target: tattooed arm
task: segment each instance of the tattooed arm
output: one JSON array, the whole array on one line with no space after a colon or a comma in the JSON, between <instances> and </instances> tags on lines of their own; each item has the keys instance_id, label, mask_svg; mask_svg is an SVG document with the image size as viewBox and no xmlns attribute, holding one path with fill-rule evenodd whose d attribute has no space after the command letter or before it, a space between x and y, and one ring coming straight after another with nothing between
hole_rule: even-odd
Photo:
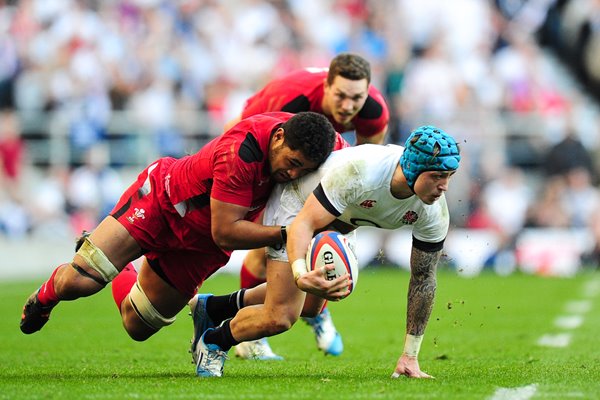
<instances>
[{"instance_id":1,"label":"tattooed arm","mask_svg":"<svg viewBox=\"0 0 600 400\"><path fill-rule=\"evenodd\" d=\"M418 336L423 335L430 315L433 307L434 300L436 289L436 270L441 254L441 250L430 253L419 250L413 247L411 255L411 276L409 286L407 308L407 322L406 326L407 334Z\"/></svg>"},{"instance_id":2,"label":"tattooed arm","mask_svg":"<svg viewBox=\"0 0 600 400\"><path fill-rule=\"evenodd\" d=\"M433 307L436 288L436 270L441 254L441 250L429 252L413 247L411 255L411 275L408 292L407 313L406 332L404 352L399 359L392 377L398 377L402 375L414 378L430 378L432 377L419 369L418 354L423 336Z\"/></svg>"}]
</instances>

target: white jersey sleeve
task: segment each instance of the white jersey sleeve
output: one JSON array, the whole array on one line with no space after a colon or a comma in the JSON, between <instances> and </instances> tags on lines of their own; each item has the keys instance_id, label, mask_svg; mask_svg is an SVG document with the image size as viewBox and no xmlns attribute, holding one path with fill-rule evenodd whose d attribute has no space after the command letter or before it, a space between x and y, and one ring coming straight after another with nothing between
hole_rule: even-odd
<instances>
[{"instance_id":1,"label":"white jersey sleeve","mask_svg":"<svg viewBox=\"0 0 600 400\"><path fill-rule=\"evenodd\" d=\"M438 243L444 240L447 235L449 227L449 214L446 201L445 196L441 196L436 203L428 206L424 204L420 212L421 213L420 217L414 225L412 233L415 238L425 242L434 243Z\"/></svg>"}]
</instances>

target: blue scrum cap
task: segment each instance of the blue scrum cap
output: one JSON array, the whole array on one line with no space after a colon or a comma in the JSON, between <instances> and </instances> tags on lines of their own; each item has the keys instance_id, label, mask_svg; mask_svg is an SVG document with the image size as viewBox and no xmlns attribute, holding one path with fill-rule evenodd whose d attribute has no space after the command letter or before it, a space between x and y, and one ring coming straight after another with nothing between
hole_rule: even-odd
<instances>
[{"instance_id":1,"label":"blue scrum cap","mask_svg":"<svg viewBox=\"0 0 600 400\"><path fill-rule=\"evenodd\" d=\"M410 188L414 190L414 186L418 177L422 172L429 171L452 171L458 169L460 160L460 151L456 142L452 137L441 129L433 126L423 126L414 130L408 138L405 144L405 149L400 159L400 163L405 177Z\"/></svg>"}]
</instances>

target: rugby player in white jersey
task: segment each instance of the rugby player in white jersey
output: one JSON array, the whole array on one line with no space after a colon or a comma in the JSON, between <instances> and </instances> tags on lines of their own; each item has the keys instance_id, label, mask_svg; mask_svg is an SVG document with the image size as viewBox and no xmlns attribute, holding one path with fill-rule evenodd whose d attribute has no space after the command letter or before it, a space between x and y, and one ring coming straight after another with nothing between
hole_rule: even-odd
<instances>
[{"instance_id":1,"label":"rugby player in white jersey","mask_svg":"<svg viewBox=\"0 0 600 400\"><path fill-rule=\"evenodd\" d=\"M331 281L325 280L325 272L321 270L308 271L305 260L308 244L316 232L326 229L337 229L354 242L354 229L363 226L373 226L384 229L396 229L406 226L412 227L411 274L408 296L405 346L391 377L430 378L419 367L418 354L434 301L436 285L436 271L449 225L449 216L444 194L448 189L450 179L459 167L460 153L456 141L442 130L431 126L423 126L412 132L404 147L393 145L364 145L334 152L316 172L283 187L278 202L277 195L272 196L265 212L264 224L289 225L287 246L268 247L267 284L221 296L199 294L190 303L194 324L193 352L198 376L221 376L227 351L239 342L279 334L289 329L300 317L317 315L324 300L340 300L349 294L350 281L347 275Z\"/></svg>"}]
</instances>

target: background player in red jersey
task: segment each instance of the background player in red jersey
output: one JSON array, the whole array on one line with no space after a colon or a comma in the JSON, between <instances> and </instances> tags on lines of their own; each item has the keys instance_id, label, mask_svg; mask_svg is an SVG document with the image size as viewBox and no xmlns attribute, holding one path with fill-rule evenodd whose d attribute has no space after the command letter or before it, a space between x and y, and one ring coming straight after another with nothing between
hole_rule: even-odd
<instances>
[{"instance_id":1,"label":"background player in red jersey","mask_svg":"<svg viewBox=\"0 0 600 400\"><path fill-rule=\"evenodd\" d=\"M389 110L382 94L370 84L371 74L369 62L357 54L343 53L333 58L328 68L309 68L293 72L281 78L273 80L253 96L247 100L241 115L227 124L228 127L248 116L267 111L285 111L294 113L304 111L318 112L326 116L338 132L355 131L357 145L366 143L383 144L388 126ZM333 323L329 310L325 306L320 315L315 318L303 318L313 328L318 348L327 354L340 355L343 351L343 342ZM263 249L256 249L247 253L241 268L241 288L251 288L266 281L266 259ZM257 341L240 343L236 348L236 355L243 358L264 359L282 359L270 347L265 338Z\"/></svg>"},{"instance_id":2,"label":"background player in red jersey","mask_svg":"<svg viewBox=\"0 0 600 400\"><path fill-rule=\"evenodd\" d=\"M288 182L316 169L333 149L337 134L326 118L319 114L308 112L294 115L289 113L267 113L245 119L223 134L210 142L195 154L178 159L168 157L160 159L146 168L125 192L113 210L90 235L83 238L73 260L57 267L46 282L29 297L24 307L20 327L26 335L40 330L48 320L51 310L62 300L71 300L95 294L112 281L113 295L120 311L125 329L134 340L143 341L165 326L169 325L206 279L227 262L233 249L247 249L282 243L282 231L280 226L264 226L255 222L265 205L274 184ZM127 264L145 254L139 274Z\"/></svg>"},{"instance_id":3,"label":"background player in red jersey","mask_svg":"<svg viewBox=\"0 0 600 400\"><path fill-rule=\"evenodd\" d=\"M226 124L226 128L232 126L243 118L260 113L278 111L296 113L304 111L311 111L323 114L329 119L337 132L343 133L351 131L355 132L357 145L367 143L384 144L389 118L389 110L382 94L371 83L370 63L356 54L342 53L333 58L328 68L308 68L296 71L270 82L262 89L247 100L241 115Z\"/></svg>"}]
</instances>

